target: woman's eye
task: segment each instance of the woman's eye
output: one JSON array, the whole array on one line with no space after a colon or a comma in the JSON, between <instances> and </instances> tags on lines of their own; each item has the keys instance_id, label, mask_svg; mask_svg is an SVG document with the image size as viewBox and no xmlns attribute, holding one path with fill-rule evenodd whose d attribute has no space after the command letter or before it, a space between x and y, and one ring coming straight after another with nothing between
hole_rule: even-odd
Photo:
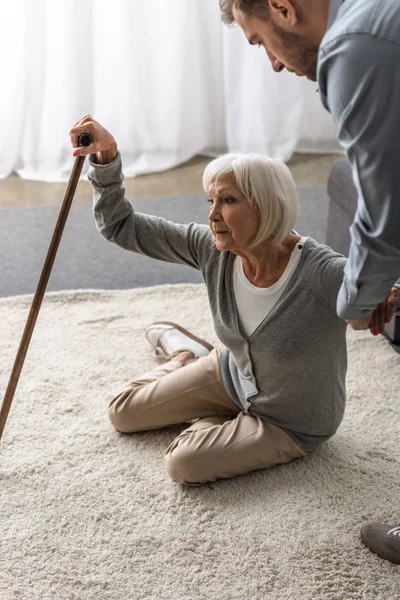
<instances>
[{"instance_id":1,"label":"woman's eye","mask_svg":"<svg viewBox=\"0 0 400 600\"><path fill-rule=\"evenodd\" d=\"M233 204L235 200L234 198L228 197L223 199L226 204Z\"/></svg>"},{"instance_id":2,"label":"woman's eye","mask_svg":"<svg viewBox=\"0 0 400 600\"><path fill-rule=\"evenodd\" d=\"M207 201L210 206L213 204L213 200L212 198L208 198Z\"/></svg>"}]
</instances>

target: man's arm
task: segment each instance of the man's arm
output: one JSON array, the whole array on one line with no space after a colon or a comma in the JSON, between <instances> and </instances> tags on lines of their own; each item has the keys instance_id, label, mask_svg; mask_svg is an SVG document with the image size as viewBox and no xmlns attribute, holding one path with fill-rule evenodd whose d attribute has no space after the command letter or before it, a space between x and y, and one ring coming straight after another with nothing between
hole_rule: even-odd
<instances>
[{"instance_id":1,"label":"man's arm","mask_svg":"<svg viewBox=\"0 0 400 600\"><path fill-rule=\"evenodd\" d=\"M358 319L372 312L386 297L400 274L400 111L399 107L400 89L400 45L364 34L355 34L343 36L324 46L321 51L318 74L322 99L326 107L332 114L338 127L338 138L347 155L352 167L353 177L358 193L358 206L351 229L351 243L348 262L345 269L343 283L338 295L337 308L338 314L345 319Z\"/></svg>"}]
</instances>

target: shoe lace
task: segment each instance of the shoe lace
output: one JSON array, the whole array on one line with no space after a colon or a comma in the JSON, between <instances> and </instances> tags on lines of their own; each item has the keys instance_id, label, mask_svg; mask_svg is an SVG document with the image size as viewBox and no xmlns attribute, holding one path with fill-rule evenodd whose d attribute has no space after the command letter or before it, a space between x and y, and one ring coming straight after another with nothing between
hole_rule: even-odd
<instances>
[{"instance_id":1,"label":"shoe lace","mask_svg":"<svg viewBox=\"0 0 400 600\"><path fill-rule=\"evenodd\" d=\"M156 357L157 356L164 358L168 358L168 355L167 350L165 345L161 340L155 350Z\"/></svg>"}]
</instances>

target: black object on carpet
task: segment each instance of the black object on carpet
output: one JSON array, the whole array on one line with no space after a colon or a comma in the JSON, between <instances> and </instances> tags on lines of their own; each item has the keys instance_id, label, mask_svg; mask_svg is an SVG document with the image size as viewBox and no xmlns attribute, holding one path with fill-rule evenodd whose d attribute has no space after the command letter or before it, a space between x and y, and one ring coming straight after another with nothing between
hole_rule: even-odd
<instances>
[{"instance_id":1,"label":"black object on carpet","mask_svg":"<svg viewBox=\"0 0 400 600\"><path fill-rule=\"evenodd\" d=\"M197 283L202 281L201 273L189 267L161 262L125 251L106 241L97 231L92 213L92 207L90 203L73 205L70 212L52 271L47 290L54 291L73 289L124 289L172 283ZM0 296L8 296L33 293L37 285L61 206L0 208L0 249L1 263ZM207 223L208 206L206 196L156 198L136 200L132 203L137 211L162 216L170 220L181 223L197 222ZM299 234L311 236L325 244L328 210L328 196L324 187L300 187L301 214L296 227Z\"/></svg>"}]
</instances>

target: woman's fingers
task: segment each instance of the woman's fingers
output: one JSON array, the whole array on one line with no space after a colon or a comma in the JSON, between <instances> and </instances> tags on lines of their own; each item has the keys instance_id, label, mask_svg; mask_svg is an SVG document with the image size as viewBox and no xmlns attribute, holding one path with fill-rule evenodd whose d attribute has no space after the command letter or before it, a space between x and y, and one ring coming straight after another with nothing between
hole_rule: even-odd
<instances>
[{"instance_id":1,"label":"woman's fingers","mask_svg":"<svg viewBox=\"0 0 400 600\"><path fill-rule=\"evenodd\" d=\"M94 131L96 127L96 124L92 121L88 121L85 123L80 123L73 126L70 131L70 135L73 134L81 134L82 132L89 131Z\"/></svg>"},{"instance_id":2,"label":"woman's fingers","mask_svg":"<svg viewBox=\"0 0 400 600\"><path fill-rule=\"evenodd\" d=\"M78 147L79 139L82 134L86 133L90 134L94 142L96 136L92 122L87 122L89 123L83 125L75 126L69 132L72 145L74 148Z\"/></svg>"},{"instance_id":3,"label":"woman's fingers","mask_svg":"<svg viewBox=\"0 0 400 600\"><path fill-rule=\"evenodd\" d=\"M86 115L76 123L71 129L69 133L73 149L73 157L82 156L86 156L90 154L96 154L98 162L102 163L113 160L117 153L117 145L113 136L90 115ZM93 142L90 146L79 147L79 138L84 133L91 135Z\"/></svg>"},{"instance_id":4,"label":"woman's fingers","mask_svg":"<svg viewBox=\"0 0 400 600\"><path fill-rule=\"evenodd\" d=\"M98 128L104 129L93 119L92 115L86 115L81 119L71 128L70 132L71 142L77 142L79 136L83 133L89 133L93 136L94 131Z\"/></svg>"},{"instance_id":5,"label":"woman's fingers","mask_svg":"<svg viewBox=\"0 0 400 600\"><path fill-rule=\"evenodd\" d=\"M96 144L91 144L88 146L82 146L78 147L74 150L73 155L74 157L81 156L87 156L87 155L96 153L98 150L96 146Z\"/></svg>"},{"instance_id":6,"label":"woman's fingers","mask_svg":"<svg viewBox=\"0 0 400 600\"><path fill-rule=\"evenodd\" d=\"M75 123L74 127L77 126L81 125L88 122L89 121L96 122L91 115L88 114L83 117L78 121Z\"/></svg>"}]
</instances>

